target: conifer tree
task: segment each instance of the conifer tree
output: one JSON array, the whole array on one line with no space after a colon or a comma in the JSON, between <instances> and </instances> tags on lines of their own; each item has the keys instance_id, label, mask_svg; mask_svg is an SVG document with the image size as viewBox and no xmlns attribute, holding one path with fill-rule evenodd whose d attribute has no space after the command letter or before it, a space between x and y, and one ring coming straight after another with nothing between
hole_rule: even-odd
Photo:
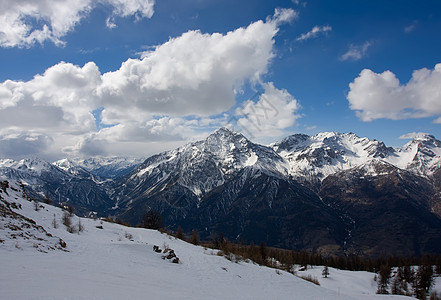
<instances>
[{"instance_id":1,"label":"conifer tree","mask_svg":"<svg viewBox=\"0 0 441 300\"><path fill-rule=\"evenodd\" d=\"M322 276L325 278L326 278L328 277L330 273L329 274L329 270L328 266L325 265L322 272Z\"/></svg>"},{"instance_id":2,"label":"conifer tree","mask_svg":"<svg viewBox=\"0 0 441 300\"><path fill-rule=\"evenodd\" d=\"M383 264L382 266L381 264L378 281L378 285L377 294L389 294L388 289L388 285L389 285L391 269L389 265Z\"/></svg>"}]
</instances>

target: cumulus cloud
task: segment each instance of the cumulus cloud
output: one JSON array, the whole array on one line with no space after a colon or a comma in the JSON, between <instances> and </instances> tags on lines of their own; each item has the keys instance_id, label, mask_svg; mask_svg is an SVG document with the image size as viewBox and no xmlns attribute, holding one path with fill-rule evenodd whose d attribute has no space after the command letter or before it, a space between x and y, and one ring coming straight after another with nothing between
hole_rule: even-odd
<instances>
[{"instance_id":1,"label":"cumulus cloud","mask_svg":"<svg viewBox=\"0 0 441 300\"><path fill-rule=\"evenodd\" d=\"M90 62L81 67L65 62L60 62L28 81L6 81L0 84L0 136L5 136L18 130L36 135L45 133L54 141L47 146L47 152L63 151L71 154L98 155L117 152L152 152L151 143L157 143L157 149L176 145L206 132L203 128L225 125L228 116L226 112L236 105L235 91L240 90L245 83L261 84L274 56L274 38L279 29L279 25L295 18L296 13L292 10L279 9L265 21L258 21L224 34L216 33L210 34L197 31L189 31L141 54L140 58L124 61L118 70L102 74L94 62ZM265 99L272 99L273 105L286 105L288 113L297 109L296 102L286 91L275 89L272 84L265 84ZM287 121L282 108L281 119L265 124L266 132L272 132L274 128L284 128ZM116 7L116 2L127 3L131 1L110 1ZM248 118L251 105L244 110ZM124 15L124 11L117 10L117 14Z\"/></svg>"},{"instance_id":2,"label":"cumulus cloud","mask_svg":"<svg viewBox=\"0 0 441 300\"><path fill-rule=\"evenodd\" d=\"M395 74L390 71L386 71L382 73L376 73L368 69L364 69L354 81L349 85L350 90L347 96L351 109L356 111L358 117L365 121L371 121L377 119L383 118L395 120L401 119L429 117L441 115L441 64L437 64L433 70L425 68L414 71L411 78L407 84L401 84Z\"/></svg>"},{"instance_id":3,"label":"cumulus cloud","mask_svg":"<svg viewBox=\"0 0 441 300\"><path fill-rule=\"evenodd\" d=\"M157 47L153 51L144 53L142 59L131 59L125 62L118 71L103 74L103 83L98 90L98 94L103 101L104 110L103 115L104 122L109 123L119 122L123 119L132 119L134 110L165 114L186 115L190 114L207 115L219 113L228 109L235 103L234 86L240 86L247 80L255 81L267 72L268 65L273 56L273 38L278 30L274 25L258 21L245 28L240 28L225 35L219 34L204 34L198 31L190 31Z\"/></svg>"},{"instance_id":4,"label":"cumulus cloud","mask_svg":"<svg viewBox=\"0 0 441 300\"><path fill-rule=\"evenodd\" d=\"M405 134L404 134L399 137L401 139L413 139L417 137L422 137L428 135L428 133L418 132L413 132Z\"/></svg>"},{"instance_id":5,"label":"cumulus cloud","mask_svg":"<svg viewBox=\"0 0 441 300\"><path fill-rule=\"evenodd\" d=\"M332 27L327 25L325 26L314 26L309 32L301 34L302 35L295 40L300 41L302 41L317 37L320 33L324 33L328 32L332 30Z\"/></svg>"},{"instance_id":6,"label":"cumulus cloud","mask_svg":"<svg viewBox=\"0 0 441 300\"><path fill-rule=\"evenodd\" d=\"M46 41L50 41L60 46L65 44L61 39L70 31L99 4L112 7L112 14L107 24L114 24L112 20L117 16L124 17L135 15L137 19L144 18L149 18L153 15L154 0L60 0L56 1L46 0L22 0L18 1L2 1L0 4L0 47L29 47L36 43L43 43Z\"/></svg>"},{"instance_id":7,"label":"cumulus cloud","mask_svg":"<svg viewBox=\"0 0 441 300\"><path fill-rule=\"evenodd\" d=\"M62 62L47 69L44 74L36 76L28 82L6 81L0 84L0 124L4 129L13 126L28 129L50 131L54 130L72 134L91 131L95 128L95 122L90 110L95 106L96 100L94 95L96 87L101 83L101 75L95 63L88 63L81 68L68 63Z\"/></svg>"},{"instance_id":8,"label":"cumulus cloud","mask_svg":"<svg viewBox=\"0 0 441 300\"><path fill-rule=\"evenodd\" d=\"M341 56L339 60L344 61L350 60L354 61L362 59L367 53L368 48L372 45L372 42L368 41L367 41L362 45L350 45L348 51Z\"/></svg>"},{"instance_id":9,"label":"cumulus cloud","mask_svg":"<svg viewBox=\"0 0 441 300\"><path fill-rule=\"evenodd\" d=\"M142 53L141 59L130 59L123 63L119 70L104 74L102 78L103 83L98 90L98 95L103 101L103 123L112 124L135 118L142 112L148 113L178 115L211 115L223 112L235 104L235 88L243 85L245 81L254 82L259 81L262 75L267 73L269 64L274 56L273 48L274 42L274 37L278 31L278 24L292 20L295 16L295 11L290 9L276 9L274 16L268 18L267 22L257 21L244 28L239 28L226 34L216 33L208 34L197 31L189 31L176 38L172 38L164 44L157 46L152 50Z\"/></svg>"},{"instance_id":10,"label":"cumulus cloud","mask_svg":"<svg viewBox=\"0 0 441 300\"><path fill-rule=\"evenodd\" d=\"M298 113L300 106L296 100L287 90L275 88L273 82L264 84L264 93L260 95L259 99L255 102L251 100L246 101L240 108L236 109L236 117L238 130L252 138L271 137L279 136L283 134L285 129L294 125L296 120L301 116Z\"/></svg>"}]
</instances>

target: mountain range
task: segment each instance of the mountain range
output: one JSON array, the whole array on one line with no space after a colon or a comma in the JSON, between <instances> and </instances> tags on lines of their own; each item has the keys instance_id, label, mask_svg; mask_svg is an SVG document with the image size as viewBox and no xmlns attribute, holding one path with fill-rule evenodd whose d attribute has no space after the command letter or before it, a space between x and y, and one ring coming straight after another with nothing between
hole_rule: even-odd
<instances>
[{"instance_id":1,"label":"mountain range","mask_svg":"<svg viewBox=\"0 0 441 300\"><path fill-rule=\"evenodd\" d=\"M187 144L174 150L164 152L142 160L117 158L109 159L69 160L65 159L51 164L38 159L26 159L18 162L7 159L0 160L0 175L21 181L30 197L40 198L49 197L55 202L72 204L82 215L93 213L102 216L116 216L133 225L137 225L148 210L155 210L161 214L165 226L174 230L180 225L186 233L197 229L202 239L208 239L221 233L230 240L257 243L264 242L268 245L299 250L317 251L326 254L356 254L375 257L382 255L418 255L441 252L441 142L431 135L420 134L401 148L388 147L382 142L359 137L352 133L325 132L312 136L296 134L267 146L255 144L239 133L221 127L204 140Z\"/></svg>"}]
</instances>

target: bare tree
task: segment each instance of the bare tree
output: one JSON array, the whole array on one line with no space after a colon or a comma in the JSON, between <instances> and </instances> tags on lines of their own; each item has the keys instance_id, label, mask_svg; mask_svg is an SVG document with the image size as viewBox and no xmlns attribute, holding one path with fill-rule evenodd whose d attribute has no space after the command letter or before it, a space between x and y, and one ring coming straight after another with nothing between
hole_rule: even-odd
<instances>
[{"instance_id":1,"label":"bare tree","mask_svg":"<svg viewBox=\"0 0 441 300\"><path fill-rule=\"evenodd\" d=\"M52 223L52 224L54 228L58 228L58 224L56 219L56 215L54 212L54 217Z\"/></svg>"},{"instance_id":2,"label":"bare tree","mask_svg":"<svg viewBox=\"0 0 441 300\"><path fill-rule=\"evenodd\" d=\"M148 210L143 216L141 222L141 226L145 228L152 229L156 229L156 230L162 227L162 218L159 212L154 210Z\"/></svg>"}]
</instances>

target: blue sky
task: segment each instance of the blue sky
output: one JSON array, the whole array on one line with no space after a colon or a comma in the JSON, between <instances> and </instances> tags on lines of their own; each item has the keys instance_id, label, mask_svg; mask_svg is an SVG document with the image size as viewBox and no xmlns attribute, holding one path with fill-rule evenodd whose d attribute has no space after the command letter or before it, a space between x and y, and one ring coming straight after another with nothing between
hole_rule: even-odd
<instances>
[{"instance_id":1,"label":"blue sky","mask_svg":"<svg viewBox=\"0 0 441 300\"><path fill-rule=\"evenodd\" d=\"M269 143L293 133L315 134L324 131L353 132L360 136L381 140L390 146L402 146L413 133L424 132L441 137L441 1L291 1L170 0L164 1L142 0L61 0L54 2L47 0L23 0L20 4L3 2L0 16L0 157L22 158L28 156L38 156L51 160L72 156L115 155L148 156L206 136L220 126L231 126L256 142Z\"/></svg>"}]
</instances>

